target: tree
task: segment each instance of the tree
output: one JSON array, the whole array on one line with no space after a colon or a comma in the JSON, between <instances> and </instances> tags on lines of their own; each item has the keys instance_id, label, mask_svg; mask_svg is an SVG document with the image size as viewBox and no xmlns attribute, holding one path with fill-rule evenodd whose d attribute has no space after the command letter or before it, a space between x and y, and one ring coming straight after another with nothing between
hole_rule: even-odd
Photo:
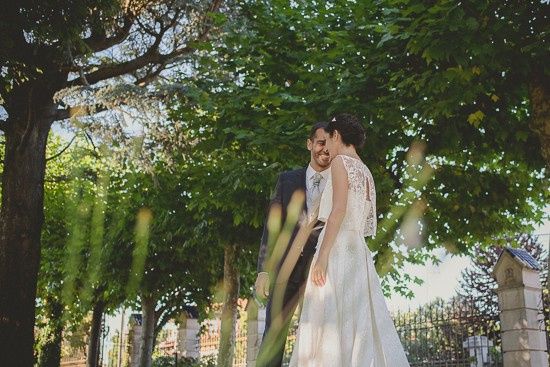
<instances>
[{"instance_id":1,"label":"tree","mask_svg":"<svg viewBox=\"0 0 550 367\"><path fill-rule=\"evenodd\" d=\"M119 257L129 258L126 278L112 279L113 283L122 283L125 302L128 306L142 309L143 321L143 329L141 334L139 366L151 366L152 354L158 333L169 320L179 316L189 305L198 308L200 318L205 318L207 307L211 304L219 278L218 273L223 258L216 247L211 244L208 236L209 228L203 223L198 223L189 211L189 188L185 166L176 161L174 166L170 166L163 162L158 162L152 173L146 172L132 164L111 178L111 185L114 197L124 197L124 207L120 209L120 203L112 203L112 210L120 214L117 224L108 230L108 242L116 243L116 251Z\"/></svg>"},{"instance_id":2,"label":"tree","mask_svg":"<svg viewBox=\"0 0 550 367\"><path fill-rule=\"evenodd\" d=\"M477 2L458 3L442 2L429 5L414 1L400 2L387 1L383 3L379 26L374 27L382 38L376 39L378 62L387 81L383 84L385 101L399 105L400 113L415 126L415 133L427 142L427 153L437 167L437 179L428 188L438 196L429 202L436 207L453 197L462 200L449 210L453 216L446 226L432 211L425 217L430 228L446 240L459 236L458 228L467 228L470 239L460 245L475 245L474 237L485 237L483 244L491 245L491 237L500 238L499 233L513 236L525 230L520 223L526 218L534 222L541 220L542 199L547 196L542 190L536 195L539 209L524 207L522 196L532 196L531 185L546 176L548 161L548 136L542 131L548 124L548 71L544 66L549 53L545 40L539 36L549 31L545 13L546 5L541 2L532 1L518 8L515 3ZM460 195L461 188L457 186L464 180L469 181L464 195ZM505 200L499 205L495 200L497 195ZM482 229L488 229L489 236L483 236ZM520 187L525 184L524 188L517 192L512 186Z\"/></svg>"},{"instance_id":3,"label":"tree","mask_svg":"<svg viewBox=\"0 0 550 367\"><path fill-rule=\"evenodd\" d=\"M186 163L189 201L189 212L205 230L201 237L217 248L223 260L223 273L218 274L223 280L223 300L221 336L218 357L218 366L229 366L233 360L238 297L249 297L256 267L257 250L261 236L261 227L265 218L269 195L275 184L276 173L282 169L306 164L308 160L305 144L308 129L303 125L273 125L265 109L252 107L249 103L251 98L262 98L263 91L239 89L231 83L219 78L218 71L214 66L219 60L213 60L212 64L204 60L198 73L209 71L213 78L201 78L189 86L187 96L176 99L170 108L172 120L182 126L181 132L184 141L194 142L181 152ZM286 126L292 126L292 135L285 132Z\"/></svg>"},{"instance_id":4,"label":"tree","mask_svg":"<svg viewBox=\"0 0 550 367\"><path fill-rule=\"evenodd\" d=\"M119 82L146 87L164 70L195 51L196 43L207 39L211 30L208 15L219 10L222 1L187 3L160 0L150 2L134 1L118 2L105 0L72 2L62 1L28 1L21 3L13 2L6 5L0 17L2 78L0 96L8 116L0 125L5 139L0 220L0 364L29 367L32 363L33 329L35 319L34 306L40 250L40 233L43 222L43 205L46 141L53 122L74 116L102 110L105 106L75 106L68 100L58 101L54 95L67 87L82 87L87 90Z\"/></svg>"},{"instance_id":5,"label":"tree","mask_svg":"<svg viewBox=\"0 0 550 367\"><path fill-rule=\"evenodd\" d=\"M39 334L36 339L35 351L39 366L43 367L58 366L60 363L63 332L75 317L79 319L83 318L81 307L74 304L69 305L64 302L62 294L65 268L66 248L69 229L67 224L68 212L68 197L74 198L75 192L71 190L70 179L71 164L70 153L60 155L53 157L63 150L67 143L55 135L48 145L48 155L51 159L48 164L48 174L45 179L45 211L47 215L40 241L46 245L42 248L37 290L36 326L39 330Z\"/></svg>"},{"instance_id":6,"label":"tree","mask_svg":"<svg viewBox=\"0 0 550 367\"><path fill-rule=\"evenodd\" d=\"M162 162L155 169L153 174L145 172L130 162L114 162L106 149L96 149L88 140L75 138L69 142L50 144L50 157L46 182L46 221L43 229L41 270L39 276L39 305L40 325L51 332L47 338L51 341L40 347L40 360L54 360L61 343L61 332L91 313L91 327L89 331L87 359L90 366L95 366L98 354L99 331L103 314L114 310L124 303L132 307L142 308L146 327L142 333L144 350L141 360L143 365L150 365L152 349L158 333L169 320L178 315L189 305L195 304L202 318L211 301L217 284L221 256L214 246L205 246L207 227L199 227L187 210L186 171L180 167L168 167ZM51 305L59 305L60 312L54 316L51 312Z\"/></svg>"},{"instance_id":7,"label":"tree","mask_svg":"<svg viewBox=\"0 0 550 367\"><path fill-rule=\"evenodd\" d=\"M96 149L84 134L80 134L67 142L54 134L48 146L48 170L45 180L45 221L42 232L42 246L37 297L37 326L46 342L37 344L40 366L58 365L62 334L74 328L91 312L91 327L88 338L88 365L95 366L98 360L100 331L103 314L118 307L124 300L124 285L129 269L129 261L117 251L118 243L114 235L120 222L118 218L125 209L123 197L110 180L116 174L104 149ZM44 330L51 330L45 335Z\"/></svg>"},{"instance_id":8,"label":"tree","mask_svg":"<svg viewBox=\"0 0 550 367\"><path fill-rule=\"evenodd\" d=\"M520 232L541 219L548 194L542 179L546 175L537 135L529 129L525 106L519 94L523 89L499 88L501 108L480 127L467 121L476 110L462 106L459 96L482 97L476 79L463 79L459 66L440 75L437 70L448 70L406 51L408 33L402 29L386 28L382 20L396 16L391 4L334 2L323 9L312 3L297 3L253 1L239 3L237 9L245 21L238 24L230 23L223 40L204 50L201 62L209 72L198 72L188 79L195 87L179 102L180 110L187 108L191 111L180 119L184 127L198 113L204 123L203 130L190 129L192 138L199 140L208 135L215 135L210 141L221 150L234 145L246 147L248 154L235 169L258 168L253 174L272 175L274 170L295 165L304 124L324 119L337 112L350 111L364 118L368 137L365 149L361 153L373 173L377 185L380 228L376 239L368 244L374 252L378 270L398 285L412 280L398 271L405 262L419 263L426 260L431 249L442 246L453 252L468 253L473 246L493 244L494 238ZM446 90L457 98L438 103L443 97L437 84L427 86L420 91L413 90L415 79L421 79L423 70L435 68L434 77L446 78L452 75ZM471 37L463 40L484 50L493 48L489 40ZM424 36L445 45L436 31ZM545 50L540 43L533 43L533 53L538 55ZM536 69L543 58L524 59ZM460 32L456 32L453 45L461 44ZM405 251L399 243L412 245ZM461 5L448 3L455 9L461 9ZM450 18L453 28L459 21ZM437 25L446 26L446 20Z\"/></svg>"},{"instance_id":9,"label":"tree","mask_svg":"<svg viewBox=\"0 0 550 367\"><path fill-rule=\"evenodd\" d=\"M387 98L398 102L399 107L404 109L403 114L411 118L414 113L418 114L419 126L432 146L451 143L448 149L457 151L459 147L479 149L480 157L469 158L474 164L490 152L504 152L504 159L521 162L531 169L550 165L550 108L550 74L546 65L550 52L545 34L549 31L547 3L540 1L518 2L490 2L470 1L458 3L440 2L430 4L420 1L387 1L381 2L382 12L379 25L374 28L382 37L377 41L378 61L387 60L380 65L387 79L384 87L393 94ZM447 131L436 131L445 126Z\"/></svg>"},{"instance_id":10,"label":"tree","mask_svg":"<svg viewBox=\"0 0 550 367\"><path fill-rule=\"evenodd\" d=\"M296 128L301 132L290 137L296 147L301 142L302 150L297 149L295 154L288 155L289 161L282 165L271 161L275 157L280 157L284 149L291 146L286 135L278 135L277 131L282 131L283 126L270 126L270 122L262 110L247 109L245 113L241 108L256 91L252 91L248 94L231 94L236 90L217 84L219 80L215 79L211 82L199 80L200 86L189 89L189 94L197 97L178 101L172 106L172 118L183 125L184 140L195 142L192 146L182 152L187 164L187 179L189 183L189 212L204 229L201 238L216 248L223 259L223 272L217 274L223 281L223 299L221 335L217 366L230 366L234 358L235 329L237 313L237 301L239 297L249 297L256 266L257 252L270 191L274 186L277 171L284 167L307 162L305 146L306 129L303 125ZM210 95L216 84L223 90L220 94ZM223 113L218 116L218 106L223 106ZM200 115L196 113L198 108L203 111Z\"/></svg>"},{"instance_id":11,"label":"tree","mask_svg":"<svg viewBox=\"0 0 550 367\"><path fill-rule=\"evenodd\" d=\"M224 153L218 150L205 150L195 147L189 157L195 162L189 165L190 198L189 212L200 226L193 240L209 244L222 265L215 268L214 278L219 281L217 300L222 302L220 340L217 362L217 367L232 366L234 354L239 297L251 297L252 277L255 273L256 247L261 235L260 226L262 222L260 204L264 199L258 181L264 179L258 177L253 167L242 170L244 163L239 156L242 147L224 149ZM237 170L239 164L241 169Z\"/></svg>"}]
</instances>

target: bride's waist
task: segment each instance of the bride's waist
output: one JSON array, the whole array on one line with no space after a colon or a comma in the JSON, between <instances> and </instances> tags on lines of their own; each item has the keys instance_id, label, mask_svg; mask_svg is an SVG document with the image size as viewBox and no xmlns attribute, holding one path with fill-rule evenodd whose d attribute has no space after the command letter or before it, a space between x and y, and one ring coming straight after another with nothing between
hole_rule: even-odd
<instances>
[{"instance_id":1,"label":"bride's waist","mask_svg":"<svg viewBox=\"0 0 550 367\"><path fill-rule=\"evenodd\" d=\"M363 233L363 229L356 227L358 226L341 226L338 232L338 236L344 236L348 237L350 236L357 237L363 239L364 239Z\"/></svg>"},{"instance_id":2,"label":"bride's waist","mask_svg":"<svg viewBox=\"0 0 550 367\"><path fill-rule=\"evenodd\" d=\"M337 254L342 254L345 256L349 256L350 253L359 253L359 251L363 251L367 250L365 238L362 231L355 229L341 228L335 238L331 252L332 256L340 256ZM318 242L318 245L316 249L316 255L320 249L320 245L323 241L325 230L323 230L320 235Z\"/></svg>"},{"instance_id":3,"label":"bride's waist","mask_svg":"<svg viewBox=\"0 0 550 367\"><path fill-rule=\"evenodd\" d=\"M362 230L354 228L350 228L342 227L344 228L340 228L336 236L336 241L347 240L352 240L356 242L364 243L365 239ZM319 238L319 242L321 242L325 234L326 228L327 227L325 227L320 234Z\"/></svg>"},{"instance_id":4,"label":"bride's waist","mask_svg":"<svg viewBox=\"0 0 550 367\"><path fill-rule=\"evenodd\" d=\"M360 234L362 233L362 230L359 228L345 227L341 227L339 231L342 232L356 232Z\"/></svg>"}]
</instances>

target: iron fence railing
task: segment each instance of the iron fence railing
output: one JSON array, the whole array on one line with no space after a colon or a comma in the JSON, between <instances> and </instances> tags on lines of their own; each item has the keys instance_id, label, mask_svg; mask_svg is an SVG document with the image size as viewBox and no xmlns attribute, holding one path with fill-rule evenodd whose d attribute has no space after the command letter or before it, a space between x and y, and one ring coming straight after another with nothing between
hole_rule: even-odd
<instances>
[{"instance_id":1,"label":"iron fence railing","mask_svg":"<svg viewBox=\"0 0 550 367\"><path fill-rule=\"evenodd\" d=\"M406 351L410 363L412 367L437 366L467 366L500 367L502 363L499 314L489 314L478 308L475 299L456 298L447 302L437 301L427 306L419 308L413 311L401 312L394 315L394 322Z\"/></svg>"}]
</instances>

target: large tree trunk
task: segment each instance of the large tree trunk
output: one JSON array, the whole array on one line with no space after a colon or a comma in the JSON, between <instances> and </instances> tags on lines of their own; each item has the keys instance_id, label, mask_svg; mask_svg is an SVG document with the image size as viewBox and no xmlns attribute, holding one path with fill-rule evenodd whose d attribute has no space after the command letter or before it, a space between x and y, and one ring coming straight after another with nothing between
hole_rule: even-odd
<instances>
[{"instance_id":1,"label":"large tree trunk","mask_svg":"<svg viewBox=\"0 0 550 367\"><path fill-rule=\"evenodd\" d=\"M19 87L7 97L5 107L8 114L5 132L5 153L2 180L2 198L0 212L0 366L29 367L33 366L33 348L35 313L35 302L40 252L40 237L43 220L43 204L46 143L51 124L55 118L55 106L52 101L53 93L44 83L29 83Z\"/></svg>"},{"instance_id":2,"label":"large tree trunk","mask_svg":"<svg viewBox=\"0 0 550 367\"><path fill-rule=\"evenodd\" d=\"M94 304L92 315L92 321L91 326L90 335L87 348L87 356L86 367L97 367L99 364L100 338L101 334L101 330L102 318L105 306L104 302L100 300Z\"/></svg>"},{"instance_id":3,"label":"large tree trunk","mask_svg":"<svg viewBox=\"0 0 550 367\"><path fill-rule=\"evenodd\" d=\"M59 367L61 358L61 348L63 328L63 322L62 318L63 314L63 305L58 301L54 299L49 300L49 325L52 326L50 334L47 336L47 340L42 347L38 364L41 367Z\"/></svg>"},{"instance_id":4,"label":"large tree trunk","mask_svg":"<svg viewBox=\"0 0 550 367\"><path fill-rule=\"evenodd\" d=\"M538 134L541 146L541 154L545 160L548 168L550 168L550 86L550 77L546 76L542 70L536 75L535 75L529 89L532 109L532 116L530 124L530 128Z\"/></svg>"},{"instance_id":5,"label":"large tree trunk","mask_svg":"<svg viewBox=\"0 0 550 367\"><path fill-rule=\"evenodd\" d=\"M224 301L222 310L221 329L220 344L217 365L219 367L231 367L233 364L236 336L236 327L238 308L237 310L240 283L239 278L239 274L236 262L237 250L237 245L226 245L224 249Z\"/></svg>"},{"instance_id":6,"label":"large tree trunk","mask_svg":"<svg viewBox=\"0 0 550 367\"><path fill-rule=\"evenodd\" d=\"M156 300L152 297L142 297L142 337L140 349L139 364L140 367L151 367L152 363L152 354L154 346L154 336L156 321L156 316L155 312Z\"/></svg>"}]
</instances>

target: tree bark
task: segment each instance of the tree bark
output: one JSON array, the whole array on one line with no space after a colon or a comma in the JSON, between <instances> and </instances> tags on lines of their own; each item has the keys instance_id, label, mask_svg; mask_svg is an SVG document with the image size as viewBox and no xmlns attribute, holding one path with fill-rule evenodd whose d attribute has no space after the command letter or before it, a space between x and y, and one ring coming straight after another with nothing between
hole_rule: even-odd
<instances>
[{"instance_id":1,"label":"tree bark","mask_svg":"<svg viewBox=\"0 0 550 367\"><path fill-rule=\"evenodd\" d=\"M86 367L97 367L99 364L99 358L100 342L101 330L102 318L105 308L104 302L100 300L94 304L92 315L92 320L90 334L87 349L87 356Z\"/></svg>"},{"instance_id":2,"label":"tree bark","mask_svg":"<svg viewBox=\"0 0 550 367\"><path fill-rule=\"evenodd\" d=\"M542 71L535 75L529 89L532 109L532 115L530 124L530 128L538 135L541 146L541 156L545 159L547 167L550 168L550 86L550 78Z\"/></svg>"},{"instance_id":3,"label":"tree bark","mask_svg":"<svg viewBox=\"0 0 550 367\"><path fill-rule=\"evenodd\" d=\"M59 367L61 358L61 349L63 326L62 316L63 314L63 305L58 301L54 300L50 300L49 311L49 323L52 327L51 333L47 336L47 340L42 347L38 364L41 367Z\"/></svg>"},{"instance_id":4,"label":"tree bark","mask_svg":"<svg viewBox=\"0 0 550 367\"><path fill-rule=\"evenodd\" d=\"M6 99L5 107L8 114L5 132L5 147L4 168L2 178L2 196L0 212L0 366L31 367L33 363L33 350L35 311L35 302L40 252L40 237L43 220L43 206L46 144L49 131L55 115L52 86L41 82L31 82L17 87Z\"/></svg>"},{"instance_id":5,"label":"tree bark","mask_svg":"<svg viewBox=\"0 0 550 367\"><path fill-rule=\"evenodd\" d=\"M220 344L217 363L217 367L231 367L233 363L236 338L236 330L238 298L240 285L239 274L236 262L237 252L237 245L232 244L227 244L224 249L224 300L221 319L221 329Z\"/></svg>"},{"instance_id":6,"label":"tree bark","mask_svg":"<svg viewBox=\"0 0 550 367\"><path fill-rule=\"evenodd\" d=\"M140 367L151 367L152 363L152 354L154 346L154 333L156 321L155 309L156 301L153 297L143 297L142 302L142 337L140 349L139 364Z\"/></svg>"}]
</instances>

